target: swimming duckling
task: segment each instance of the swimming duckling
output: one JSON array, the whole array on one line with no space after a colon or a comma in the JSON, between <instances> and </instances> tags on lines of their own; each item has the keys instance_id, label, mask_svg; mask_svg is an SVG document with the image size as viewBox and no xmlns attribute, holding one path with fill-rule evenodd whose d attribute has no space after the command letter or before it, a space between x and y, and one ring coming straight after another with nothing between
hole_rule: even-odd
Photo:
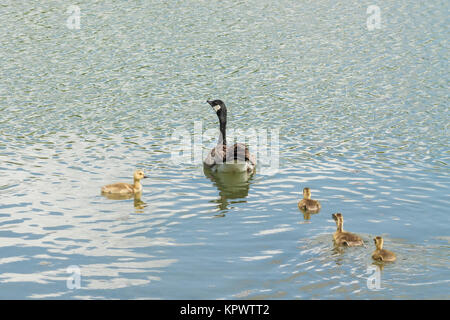
<instances>
[{"instance_id":1,"label":"swimming duckling","mask_svg":"<svg viewBox=\"0 0 450 320\"><path fill-rule=\"evenodd\" d=\"M104 186L101 189L102 193L113 194L134 194L142 191L142 186L140 182L141 179L146 178L147 178L142 170L136 170L134 173L134 184L122 183L117 183Z\"/></svg>"},{"instance_id":2,"label":"swimming duckling","mask_svg":"<svg viewBox=\"0 0 450 320\"><path fill-rule=\"evenodd\" d=\"M332 218L336 221L337 229L337 231L333 234L333 238L337 246L348 246L350 247L355 246L360 246L364 245L364 243L362 239L357 235L352 233L343 231L343 217L341 213L334 213L336 214L332 214Z\"/></svg>"},{"instance_id":3,"label":"swimming duckling","mask_svg":"<svg viewBox=\"0 0 450 320\"><path fill-rule=\"evenodd\" d=\"M392 262L396 260L396 257L394 253L388 250L383 249L383 245L384 241L382 237L378 236L374 238L374 242L377 249L373 252L372 257L375 260L385 262Z\"/></svg>"},{"instance_id":4,"label":"swimming duckling","mask_svg":"<svg viewBox=\"0 0 450 320\"><path fill-rule=\"evenodd\" d=\"M309 188L304 188L303 191L303 199L298 202L298 206L300 210L305 210L313 213L318 212L321 208L320 202L316 200L312 200L311 197L311 192Z\"/></svg>"}]
</instances>

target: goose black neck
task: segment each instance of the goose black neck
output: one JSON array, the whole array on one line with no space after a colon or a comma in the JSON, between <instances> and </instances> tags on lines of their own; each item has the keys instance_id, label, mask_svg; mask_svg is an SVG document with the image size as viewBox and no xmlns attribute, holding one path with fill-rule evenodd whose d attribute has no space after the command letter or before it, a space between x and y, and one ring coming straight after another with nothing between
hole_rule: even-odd
<instances>
[{"instance_id":1,"label":"goose black neck","mask_svg":"<svg viewBox=\"0 0 450 320\"><path fill-rule=\"evenodd\" d=\"M227 145L226 144L226 132L227 114L227 110L225 106L226 105L222 103L220 104L220 108L217 112L217 114L219 121L220 125L220 129L219 144Z\"/></svg>"},{"instance_id":2,"label":"goose black neck","mask_svg":"<svg viewBox=\"0 0 450 320\"><path fill-rule=\"evenodd\" d=\"M220 125L220 129L219 144L222 143L220 144L226 145L226 120L219 118Z\"/></svg>"}]
</instances>

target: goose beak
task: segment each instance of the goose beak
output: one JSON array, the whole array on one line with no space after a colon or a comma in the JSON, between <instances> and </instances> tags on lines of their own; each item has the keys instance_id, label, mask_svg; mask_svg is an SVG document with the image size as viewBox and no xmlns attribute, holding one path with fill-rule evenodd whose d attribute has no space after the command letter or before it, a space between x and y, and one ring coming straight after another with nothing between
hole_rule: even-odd
<instances>
[{"instance_id":1,"label":"goose beak","mask_svg":"<svg viewBox=\"0 0 450 320\"><path fill-rule=\"evenodd\" d=\"M217 105L213 105L213 103L214 101L207 100L207 103L210 104L210 105L214 110L216 113L221 109L221 106L216 104Z\"/></svg>"}]
</instances>

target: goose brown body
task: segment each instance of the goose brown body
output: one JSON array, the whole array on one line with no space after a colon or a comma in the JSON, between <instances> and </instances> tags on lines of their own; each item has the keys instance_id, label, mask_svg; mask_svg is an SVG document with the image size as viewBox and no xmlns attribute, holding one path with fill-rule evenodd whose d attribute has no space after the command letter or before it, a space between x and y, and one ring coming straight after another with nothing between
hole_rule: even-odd
<instances>
[{"instance_id":1,"label":"goose brown body","mask_svg":"<svg viewBox=\"0 0 450 320\"><path fill-rule=\"evenodd\" d=\"M256 164L256 159L249 151L248 147L244 144L240 143L236 143L235 145L229 146L223 144L219 144L211 150L211 151L205 159L204 164L209 167L212 168L221 164L230 164L232 163L237 165L241 163L244 169L239 171L253 172Z\"/></svg>"},{"instance_id":2,"label":"goose brown body","mask_svg":"<svg viewBox=\"0 0 450 320\"><path fill-rule=\"evenodd\" d=\"M334 213L336 214L332 214L332 216L335 221L337 226L337 230L333 235L333 239L336 245L341 246L347 246L351 247L356 246L363 246L364 244L363 240L357 235L343 230L343 217L341 213Z\"/></svg>"}]
</instances>

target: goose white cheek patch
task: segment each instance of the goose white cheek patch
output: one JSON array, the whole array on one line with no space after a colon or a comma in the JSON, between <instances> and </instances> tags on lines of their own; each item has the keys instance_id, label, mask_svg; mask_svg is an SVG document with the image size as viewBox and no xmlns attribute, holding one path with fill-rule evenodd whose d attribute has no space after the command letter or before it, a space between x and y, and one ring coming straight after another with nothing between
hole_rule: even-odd
<instances>
[{"instance_id":1,"label":"goose white cheek patch","mask_svg":"<svg viewBox=\"0 0 450 320\"><path fill-rule=\"evenodd\" d=\"M213 107L216 112L221 109L220 105L217 105L213 106Z\"/></svg>"}]
</instances>

